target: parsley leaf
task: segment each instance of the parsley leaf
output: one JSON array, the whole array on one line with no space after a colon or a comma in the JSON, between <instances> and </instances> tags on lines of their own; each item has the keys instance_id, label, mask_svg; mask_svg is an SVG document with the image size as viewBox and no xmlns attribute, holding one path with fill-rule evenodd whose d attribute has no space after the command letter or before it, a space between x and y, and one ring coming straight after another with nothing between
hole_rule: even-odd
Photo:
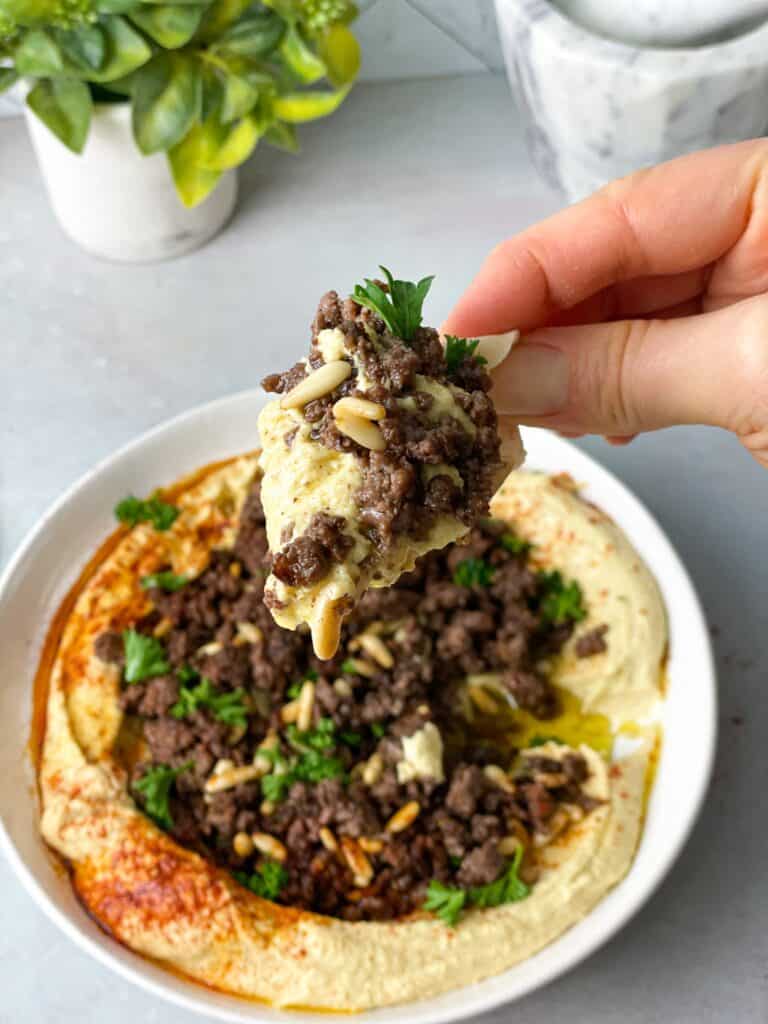
<instances>
[{"instance_id":1,"label":"parsley leaf","mask_svg":"<svg viewBox=\"0 0 768 1024\"><path fill-rule=\"evenodd\" d=\"M458 922L465 905L467 894L465 890L449 886L433 878L429 883L423 909L433 913L450 926L454 926Z\"/></svg>"},{"instance_id":2,"label":"parsley leaf","mask_svg":"<svg viewBox=\"0 0 768 1024\"><path fill-rule=\"evenodd\" d=\"M479 558L470 558L459 562L454 572L453 579L454 584L461 586L468 587L475 585L484 586L490 585L495 571L494 567L489 564L484 560Z\"/></svg>"},{"instance_id":3,"label":"parsley leaf","mask_svg":"<svg viewBox=\"0 0 768 1024\"><path fill-rule=\"evenodd\" d=\"M177 670L176 674L179 680L183 683L187 683L197 681L200 677L198 672L188 664L184 664Z\"/></svg>"},{"instance_id":4,"label":"parsley leaf","mask_svg":"<svg viewBox=\"0 0 768 1024\"><path fill-rule=\"evenodd\" d=\"M532 544L512 532L507 532L500 537L500 544L505 550L515 555L521 555L526 554L531 550Z\"/></svg>"},{"instance_id":5,"label":"parsley leaf","mask_svg":"<svg viewBox=\"0 0 768 1024\"><path fill-rule=\"evenodd\" d=\"M247 709L244 702L245 693L242 689L220 693L216 691L211 680L207 677L202 677L195 687L190 688L182 684L177 702L171 707L170 712L173 717L179 719L189 716L200 707L209 709L217 720L229 725L245 726L247 722Z\"/></svg>"},{"instance_id":6,"label":"parsley leaf","mask_svg":"<svg viewBox=\"0 0 768 1024\"><path fill-rule=\"evenodd\" d=\"M300 751L313 750L324 751L332 748L336 745L335 724L331 718L320 718L315 729L300 731L294 723L290 724L286 729L286 737L291 745Z\"/></svg>"},{"instance_id":7,"label":"parsley leaf","mask_svg":"<svg viewBox=\"0 0 768 1024\"><path fill-rule=\"evenodd\" d=\"M479 339L470 340L449 335L445 335L445 360L447 368L449 374L455 372L465 360L474 356L476 362L483 365L488 361L482 356L473 355L479 344Z\"/></svg>"},{"instance_id":8,"label":"parsley leaf","mask_svg":"<svg viewBox=\"0 0 768 1024\"><path fill-rule=\"evenodd\" d=\"M142 795L144 802L144 808L147 814L163 827L169 829L173 827L173 820L170 813L169 801L171 789L177 777L184 772L192 768L193 762L189 761L175 769L163 764L153 765L147 769L142 777L134 783L134 788Z\"/></svg>"},{"instance_id":9,"label":"parsley leaf","mask_svg":"<svg viewBox=\"0 0 768 1024\"><path fill-rule=\"evenodd\" d=\"M355 664L353 659L345 659L341 665L341 672L344 674L349 674L353 675L358 674L356 669Z\"/></svg>"},{"instance_id":10,"label":"parsley leaf","mask_svg":"<svg viewBox=\"0 0 768 1024\"><path fill-rule=\"evenodd\" d=\"M382 738L385 734L387 728L381 723L375 722L370 725L370 729L374 737L378 738Z\"/></svg>"},{"instance_id":11,"label":"parsley leaf","mask_svg":"<svg viewBox=\"0 0 768 1024\"><path fill-rule=\"evenodd\" d=\"M411 341L422 322L422 307L433 280L433 276L425 278L417 283L395 280L388 269L382 266L380 268L386 277L390 294L372 280L365 279L365 286L355 285L352 298L359 304L376 312L386 324L393 335L405 341Z\"/></svg>"},{"instance_id":12,"label":"parsley leaf","mask_svg":"<svg viewBox=\"0 0 768 1024\"><path fill-rule=\"evenodd\" d=\"M339 738L346 744L353 747L361 745L362 740L362 735L357 732L349 730L339 732Z\"/></svg>"},{"instance_id":13,"label":"parsley leaf","mask_svg":"<svg viewBox=\"0 0 768 1024\"><path fill-rule=\"evenodd\" d=\"M137 632L132 627L122 633L125 661L124 678L127 683L135 683L151 677L161 675L169 671L170 666L167 660L163 646L158 639Z\"/></svg>"},{"instance_id":14,"label":"parsley leaf","mask_svg":"<svg viewBox=\"0 0 768 1024\"><path fill-rule=\"evenodd\" d=\"M130 495L118 503L113 512L119 521L127 525L134 526L141 522L150 522L156 530L163 532L167 530L172 526L179 514L179 509L163 500L156 495L152 495L149 499L143 500Z\"/></svg>"},{"instance_id":15,"label":"parsley leaf","mask_svg":"<svg viewBox=\"0 0 768 1024\"><path fill-rule=\"evenodd\" d=\"M140 583L142 589L158 588L164 591L169 592L177 591L188 582L188 577L182 574L178 575L168 571L165 571L148 575L141 578Z\"/></svg>"},{"instance_id":16,"label":"parsley leaf","mask_svg":"<svg viewBox=\"0 0 768 1024\"><path fill-rule=\"evenodd\" d=\"M544 618L551 623L556 625L584 620L587 613L583 601L582 589L576 581L566 584L560 572L556 570L551 572L541 572L538 576L539 583L543 591L540 604L540 610Z\"/></svg>"},{"instance_id":17,"label":"parsley leaf","mask_svg":"<svg viewBox=\"0 0 768 1024\"><path fill-rule=\"evenodd\" d=\"M234 876L238 882L262 898L274 901L278 897L288 878L288 874L285 868L277 861L268 859L261 863L251 875L246 872L233 872Z\"/></svg>"},{"instance_id":18,"label":"parsley leaf","mask_svg":"<svg viewBox=\"0 0 768 1024\"><path fill-rule=\"evenodd\" d=\"M318 782L324 779L344 778L346 774L344 765L340 758L325 753L335 747L338 741L333 720L329 718L321 718L314 730L299 731L293 723L286 728L286 738L297 754L289 759L275 749L260 751L282 770L278 773L273 772L261 778L262 793L266 799L277 802L283 799L292 784L297 781Z\"/></svg>"},{"instance_id":19,"label":"parsley leaf","mask_svg":"<svg viewBox=\"0 0 768 1024\"><path fill-rule=\"evenodd\" d=\"M288 772L281 774L269 774L262 777L261 782L261 788L263 796L268 800L277 803L283 799L290 787L296 780L292 773Z\"/></svg>"}]
</instances>

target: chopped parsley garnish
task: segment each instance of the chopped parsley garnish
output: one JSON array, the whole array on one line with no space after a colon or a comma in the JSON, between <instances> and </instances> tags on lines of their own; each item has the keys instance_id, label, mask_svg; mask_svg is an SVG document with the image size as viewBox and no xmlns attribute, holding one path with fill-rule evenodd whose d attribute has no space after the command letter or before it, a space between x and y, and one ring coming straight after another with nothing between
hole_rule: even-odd
<instances>
[{"instance_id":1,"label":"chopped parsley garnish","mask_svg":"<svg viewBox=\"0 0 768 1024\"><path fill-rule=\"evenodd\" d=\"M523 854L523 848L519 846L503 874L495 881L486 885L467 889L449 886L433 879L429 884L423 909L433 913L450 926L456 925L464 909L470 906L485 908L493 907L525 899L530 893L530 887L519 878L519 869Z\"/></svg>"},{"instance_id":2,"label":"chopped parsley garnish","mask_svg":"<svg viewBox=\"0 0 768 1024\"><path fill-rule=\"evenodd\" d=\"M370 725L370 729L374 737L378 738L382 738L385 734L387 728L381 723L375 722Z\"/></svg>"},{"instance_id":3,"label":"chopped parsley garnish","mask_svg":"<svg viewBox=\"0 0 768 1024\"><path fill-rule=\"evenodd\" d=\"M313 750L327 750L332 748L336 745L335 724L331 718L319 718L316 728L301 732L294 723L288 725L286 729L286 737L291 746L300 751Z\"/></svg>"},{"instance_id":4,"label":"chopped parsley garnish","mask_svg":"<svg viewBox=\"0 0 768 1024\"><path fill-rule=\"evenodd\" d=\"M551 572L540 572L538 578L544 592L540 604L540 612L546 620L555 625L559 625L569 622L577 622L583 620L587 613L584 606L581 588L575 580L566 584L561 574L557 569Z\"/></svg>"},{"instance_id":5,"label":"chopped parsley garnish","mask_svg":"<svg viewBox=\"0 0 768 1024\"><path fill-rule=\"evenodd\" d=\"M479 339L472 340L449 335L445 335L445 360L448 373L454 373L466 359L474 356L477 363L484 364L488 361L482 356L473 355L479 344Z\"/></svg>"},{"instance_id":6,"label":"chopped parsley garnish","mask_svg":"<svg viewBox=\"0 0 768 1024\"><path fill-rule=\"evenodd\" d=\"M353 659L346 659L342 662L341 669L342 674L358 674L356 669L355 664Z\"/></svg>"},{"instance_id":7,"label":"chopped parsley garnish","mask_svg":"<svg viewBox=\"0 0 768 1024\"><path fill-rule=\"evenodd\" d=\"M145 576L141 578L140 583L142 589L147 589L158 588L167 592L173 592L178 590L188 582L188 577L182 574L178 575L168 571L164 571Z\"/></svg>"},{"instance_id":8,"label":"chopped parsley garnish","mask_svg":"<svg viewBox=\"0 0 768 1024\"><path fill-rule=\"evenodd\" d=\"M488 586L492 581L495 570L491 565L481 558L468 558L458 563L453 576L453 582L457 585L467 587L475 585Z\"/></svg>"},{"instance_id":9,"label":"chopped parsley garnish","mask_svg":"<svg viewBox=\"0 0 768 1024\"><path fill-rule=\"evenodd\" d=\"M288 698L293 699L297 698L300 695L304 682L309 681L316 682L318 678L318 673L314 670L310 670L305 673L302 679L291 684L286 691Z\"/></svg>"},{"instance_id":10,"label":"chopped parsley garnish","mask_svg":"<svg viewBox=\"0 0 768 1024\"><path fill-rule=\"evenodd\" d=\"M158 639L137 632L132 627L122 633L125 659L124 678L127 683L135 683L151 677L161 675L169 671L170 667L163 647Z\"/></svg>"},{"instance_id":11,"label":"chopped parsley garnish","mask_svg":"<svg viewBox=\"0 0 768 1024\"><path fill-rule=\"evenodd\" d=\"M255 871L250 874L246 872L233 872L234 876L239 883L264 899L275 900L288 880L288 874L285 868L277 861L269 859L259 864Z\"/></svg>"},{"instance_id":12,"label":"chopped parsley garnish","mask_svg":"<svg viewBox=\"0 0 768 1024\"><path fill-rule=\"evenodd\" d=\"M179 680L184 683L194 682L200 678L199 673L194 668L187 664L184 664L177 670L176 674Z\"/></svg>"},{"instance_id":13,"label":"chopped parsley garnish","mask_svg":"<svg viewBox=\"0 0 768 1024\"><path fill-rule=\"evenodd\" d=\"M118 503L114 510L114 514L120 522L130 526L134 526L141 522L150 522L156 530L163 532L167 530L172 526L179 514L179 509L155 495L145 500L130 495Z\"/></svg>"},{"instance_id":14,"label":"chopped parsley garnish","mask_svg":"<svg viewBox=\"0 0 768 1024\"><path fill-rule=\"evenodd\" d=\"M507 532L501 536L499 542L504 549L512 554L517 555L527 554L531 550L532 544L512 532Z\"/></svg>"},{"instance_id":15,"label":"chopped parsley garnish","mask_svg":"<svg viewBox=\"0 0 768 1024\"><path fill-rule=\"evenodd\" d=\"M173 717L179 719L189 716L199 708L205 708L211 711L216 719L228 725L246 726L247 722L247 709L244 702L245 692L241 689L229 692L218 692L209 678L203 676L193 688L182 684L177 702L171 707L170 712Z\"/></svg>"},{"instance_id":16,"label":"chopped parsley garnish","mask_svg":"<svg viewBox=\"0 0 768 1024\"><path fill-rule=\"evenodd\" d=\"M288 757L275 748L260 751L278 770L262 777L261 782L262 793L266 799L277 802L283 799L292 784L297 781L318 782L324 779L344 778L346 774L343 761L326 753L336 746L341 736L337 737L332 719L322 717L314 730L300 731L293 723L286 728L286 739L296 752L294 756Z\"/></svg>"},{"instance_id":17,"label":"chopped parsley garnish","mask_svg":"<svg viewBox=\"0 0 768 1024\"><path fill-rule=\"evenodd\" d=\"M357 732L349 730L344 730L339 733L339 739L347 745L355 747L360 745L362 741L362 735Z\"/></svg>"},{"instance_id":18,"label":"chopped parsley garnish","mask_svg":"<svg viewBox=\"0 0 768 1024\"><path fill-rule=\"evenodd\" d=\"M189 761L175 769L163 764L157 764L149 767L141 778L134 783L134 789L140 793L144 800L144 808L147 814L163 827L169 829L173 827L173 820L170 813L169 801L171 790L177 777L184 772L192 768L193 762Z\"/></svg>"},{"instance_id":19,"label":"chopped parsley garnish","mask_svg":"<svg viewBox=\"0 0 768 1024\"><path fill-rule=\"evenodd\" d=\"M433 280L433 276L425 278L417 283L395 280L387 268L380 266L389 286L389 294L380 286L371 280L365 278L365 286L356 285L352 297L358 304L370 309L379 315L394 336L406 341L411 341L422 322L422 307Z\"/></svg>"}]
</instances>

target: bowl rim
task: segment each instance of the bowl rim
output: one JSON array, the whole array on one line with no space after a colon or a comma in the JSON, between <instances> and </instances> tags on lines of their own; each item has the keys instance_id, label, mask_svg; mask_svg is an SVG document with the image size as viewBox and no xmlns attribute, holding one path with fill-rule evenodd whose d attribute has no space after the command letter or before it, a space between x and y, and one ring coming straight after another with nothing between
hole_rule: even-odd
<instances>
[{"instance_id":1,"label":"bowl rim","mask_svg":"<svg viewBox=\"0 0 768 1024\"><path fill-rule=\"evenodd\" d=\"M644 905L674 865L690 835L705 798L713 768L717 736L717 703L716 670L712 644L702 607L688 571L655 517L619 478L590 455L561 438L536 430L582 466L588 466L593 477L609 485L654 531L687 602L688 624L697 633L705 678L700 679L707 729L700 739L702 757L684 811L677 813L677 834L648 872L648 877L624 894L624 899L605 925L575 948L505 992L504 979L525 964L530 964L562 939L562 935L528 959L502 973L469 986L449 991L445 996L393 1005L358 1014L364 1019L436 1024L463 1019L517 1000L572 969L610 940ZM171 972L131 952L130 961L117 954L127 950L111 935L103 946L69 915L55 905L34 872L19 853L0 813L0 850L37 906L80 948L125 979L168 1002L213 1019L235 1022L277 1021L278 1017L303 1023L318 1020L318 1012L282 1010L257 1001L221 993ZM258 389L247 389L191 408L145 431L96 463L65 490L32 526L0 575L0 612L15 578L56 516L104 471L167 433L170 439L178 428L238 405L264 400ZM320 1011L329 1023L348 1019L348 1012ZM589 920L612 893L607 894L581 921ZM626 876L619 886L632 876L639 849ZM496 991L486 991L494 981ZM532 433L523 428L524 439ZM578 924L562 933L567 936Z\"/></svg>"}]
</instances>

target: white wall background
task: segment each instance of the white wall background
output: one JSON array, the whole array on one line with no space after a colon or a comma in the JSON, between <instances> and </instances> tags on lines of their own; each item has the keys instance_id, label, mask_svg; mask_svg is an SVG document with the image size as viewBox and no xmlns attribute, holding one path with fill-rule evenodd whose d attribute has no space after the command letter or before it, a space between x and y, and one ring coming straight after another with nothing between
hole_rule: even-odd
<instances>
[{"instance_id":1,"label":"white wall background","mask_svg":"<svg viewBox=\"0 0 768 1024\"><path fill-rule=\"evenodd\" d=\"M361 14L354 27L363 48L362 80L369 81L477 73L502 70L503 64L493 8L493 0L358 0ZM18 113L18 102L14 97L0 96L0 117Z\"/></svg>"}]
</instances>

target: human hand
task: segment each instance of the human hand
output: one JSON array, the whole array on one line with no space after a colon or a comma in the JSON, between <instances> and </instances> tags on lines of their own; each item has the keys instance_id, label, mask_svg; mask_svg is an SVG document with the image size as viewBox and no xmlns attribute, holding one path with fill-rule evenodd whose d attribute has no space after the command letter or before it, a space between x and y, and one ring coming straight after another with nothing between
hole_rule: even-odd
<instances>
[{"instance_id":1,"label":"human hand","mask_svg":"<svg viewBox=\"0 0 768 1024\"><path fill-rule=\"evenodd\" d=\"M615 443L624 443L638 433L678 424L710 424L733 431L756 460L768 468L768 141L757 140L693 154L616 181L591 197L497 246L444 324L443 332L470 338L520 328L524 338L494 372L493 397L501 417L574 435L599 432Z\"/></svg>"}]
</instances>

